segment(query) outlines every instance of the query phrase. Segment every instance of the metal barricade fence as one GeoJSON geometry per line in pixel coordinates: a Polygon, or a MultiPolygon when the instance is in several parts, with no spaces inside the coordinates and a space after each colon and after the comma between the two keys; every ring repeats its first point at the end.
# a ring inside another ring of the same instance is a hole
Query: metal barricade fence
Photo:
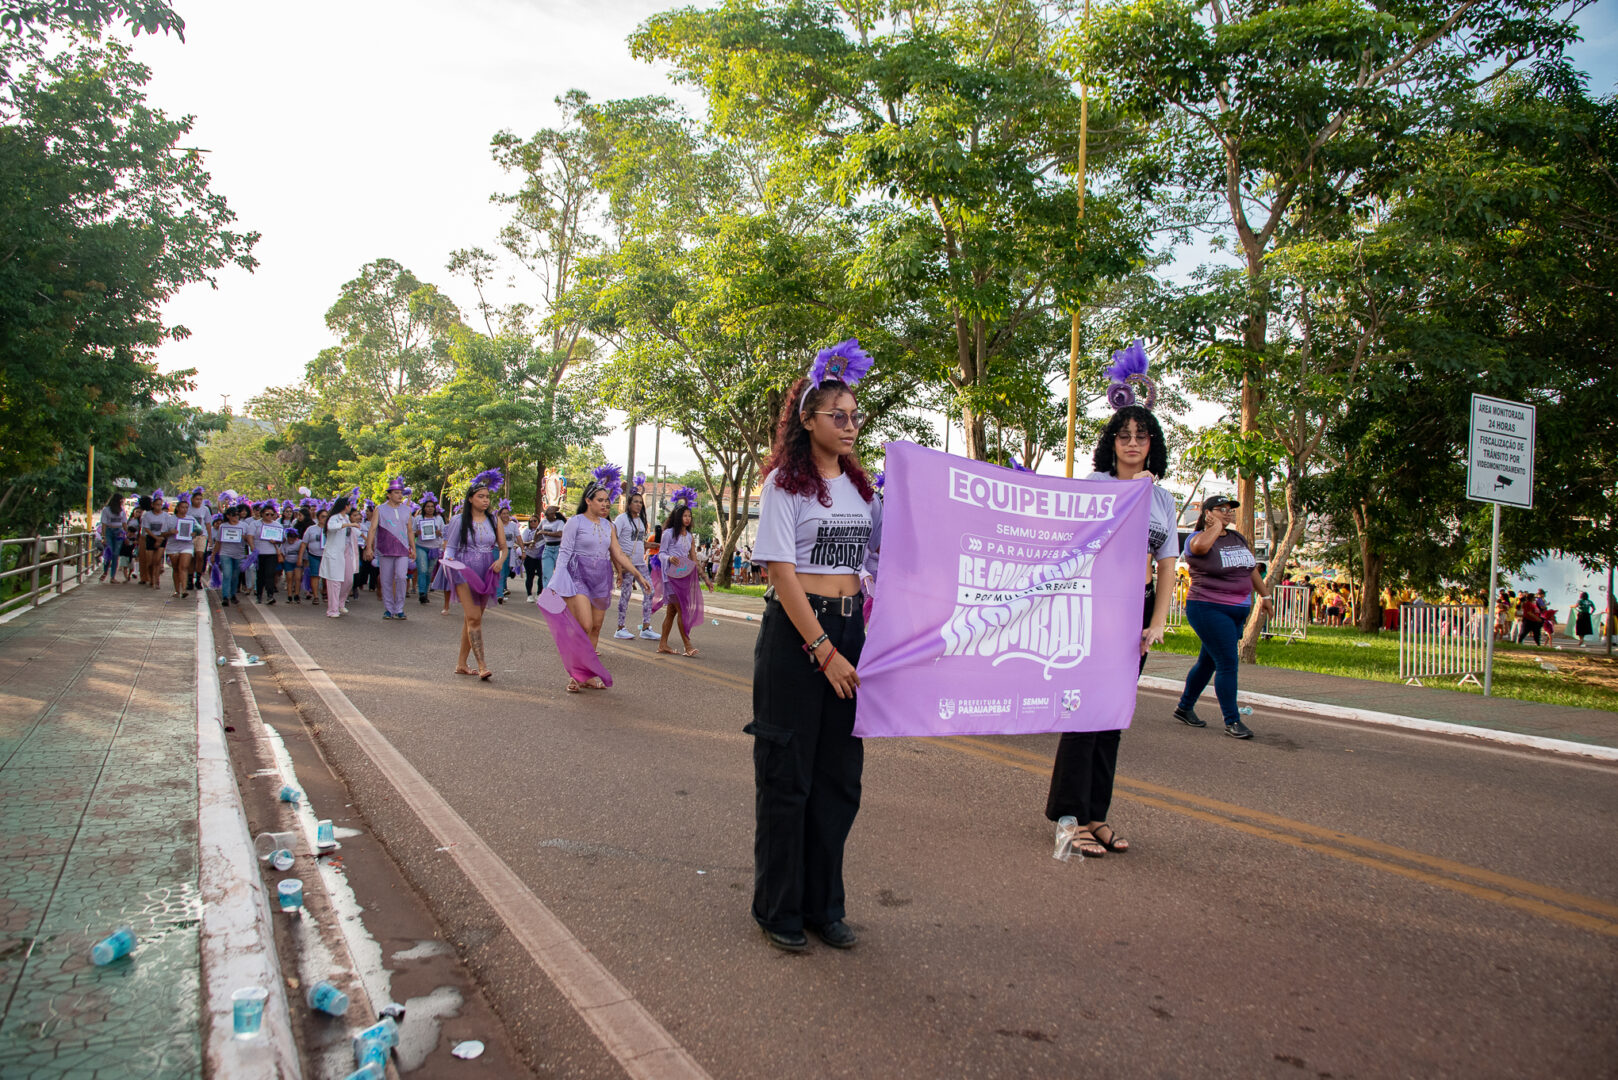
{"type": "Polygon", "coordinates": [[[1187,596],[1189,592],[1189,583],[1178,583],[1172,592],[1166,627],[1171,631],[1185,624],[1185,607],[1187,596]]]}
{"type": "Polygon", "coordinates": [[[1481,685],[1476,675],[1484,670],[1487,641],[1492,625],[1490,616],[1481,607],[1469,605],[1440,606],[1420,604],[1402,604],[1399,609],[1400,678],[1408,685],[1423,685],[1421,679],[1460,676],[1457,685],[1481,685]]]}
{"type": "Polygon", "coordinates": [[[0,586],[0,614],[25,605],[37,607],[47,593],[61,594],[70,580],[79,585],[90,568],[95,537],[90,532],[70,532],[49,535],[0,540],[0,584],[27,575],[29,587],[24,591],[0,586]],[[23,561],[22,552],[27,552],[27,561],[23,561]],[[16,551],[15,562],[9,556],[16,551]]]}
{"type": "Polygon", "coordinates": [[[1272,611],[1260,633],[1266,637],[1280,637],[1289,642],[1306,639],[1310,613],[1311,588],[1300,585],[1277,585],[1271,591],[1272,611]]]}

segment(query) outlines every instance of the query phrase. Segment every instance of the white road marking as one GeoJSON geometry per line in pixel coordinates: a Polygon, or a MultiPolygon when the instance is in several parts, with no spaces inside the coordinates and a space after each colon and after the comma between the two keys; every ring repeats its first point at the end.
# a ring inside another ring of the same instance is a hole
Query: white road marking
{"type": "Polygon", "coordinates": [[[274,612],[259,605],[258,611],[287,655],[337,719],[439,842],[515,937],[633,1080],[712,1080],[709,1074],[590,952],[394,746],[362,714],[294,638],[274,612]]]}

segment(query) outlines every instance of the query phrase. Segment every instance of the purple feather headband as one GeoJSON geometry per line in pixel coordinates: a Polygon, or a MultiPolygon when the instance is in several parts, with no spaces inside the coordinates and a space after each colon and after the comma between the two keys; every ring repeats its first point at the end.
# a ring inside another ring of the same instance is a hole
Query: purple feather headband
{"type": "Polygon", "coordinates": [[[617,502],[622,492],[622,468],[614,464],[608,463],[600,466],[592,471],[592,480],[586,484],[584,496],[587,500],[598,490],[608,491],[610,501],[617,502]]]}
{"type": "Polygon", "coordinates": [[[472,485],[473,489],[480,487],[487,487],[492,497],[503,485],[504,479],[502,471],[496,466],[485,470],[473,478],[472,485]]]}
{"type": "Polygon", "coordinates": [[[1137,338],[1128,347],[1113,354],[1113,364],[1105,371],[1110,381],[1106,394],[1108,402],[1115,410],[1138,404],[1135,387],[1140,387],[1145,394],[1144,407],[1151,410],[1155,404],[1157,392],[1156,383],[1146,375],[1149,363],[1142,340],[1137,338]]]}
{"type": "Polygon", "coordinates": [[[673,491],[670,502],[672,507],[677,508],[685,507],[693,509],[697,506],[698,493],[689,486],[682,486],[673,491]]]}
{"type": "Polygon", "coordinates": [[[872,357],[861,349],[857,338],[851,338],[819,351],[807,375],[809,382],[802,395],[799,410],[801,416],[806,405],[810,390],[819,388],[824,381],[837,381],[853,388],[867,374],[873,363],[872,357]]]}

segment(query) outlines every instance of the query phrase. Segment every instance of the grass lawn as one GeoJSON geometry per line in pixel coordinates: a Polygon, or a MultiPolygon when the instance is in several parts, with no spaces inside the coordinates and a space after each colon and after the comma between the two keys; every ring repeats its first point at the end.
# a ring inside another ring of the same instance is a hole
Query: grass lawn
{"type": "Polygon", "coordinates": [[[767,587],[763,585],[733,585],[726,587],[717,587],[715,592],[756,597],[763,597],[767,587]]]}
{"type": "MultiPolygon", "coordinates": [[[[1609,660],[1603,654],[1496,643],[1493,688],[1496,695],[1551,704],[1618,711],[1618,658],[1609,660]],[[1542,662],[1554,665],[1559,670],[1549,673],[1540,666],[1542,662]]],[[[1367,635],[1348,628],[1310,627],[1306,640],[1289,644],[1276,640],[1260,640],[1257,661],[1262,665],[1386,682],[1399,682],[1399,641],[1397,632],[1367,635]]],[[[1165,636],[1164,651],[1195,656],[1201,646],[1188,624],[1165,636]]],[[[1481,695],[1480,687],[1456,687],[1454,678],[1425,679],[1426,687],[1481,695]]]]}

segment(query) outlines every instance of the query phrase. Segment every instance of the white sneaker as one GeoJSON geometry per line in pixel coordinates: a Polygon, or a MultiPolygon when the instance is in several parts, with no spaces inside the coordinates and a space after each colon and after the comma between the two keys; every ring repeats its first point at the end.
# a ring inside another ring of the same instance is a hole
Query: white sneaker
{"type": "Polygon", "coordinates": [[[649,627],[645,627],[640,631],[639,636],[641,639],[652,640],[660,640],[660,635],[649,627]]]}
{"type": "Polygon", "coordinates": [[[340,608],[342,614],[349,614],[349,608],[345,605],[340,608]]]}
{"type": "Polygon", "coordinates": [[[625,628],[619,628],[613,635],[614,638],[624,640],[630,640],[634,639],[636,635],[625,628]]]}

